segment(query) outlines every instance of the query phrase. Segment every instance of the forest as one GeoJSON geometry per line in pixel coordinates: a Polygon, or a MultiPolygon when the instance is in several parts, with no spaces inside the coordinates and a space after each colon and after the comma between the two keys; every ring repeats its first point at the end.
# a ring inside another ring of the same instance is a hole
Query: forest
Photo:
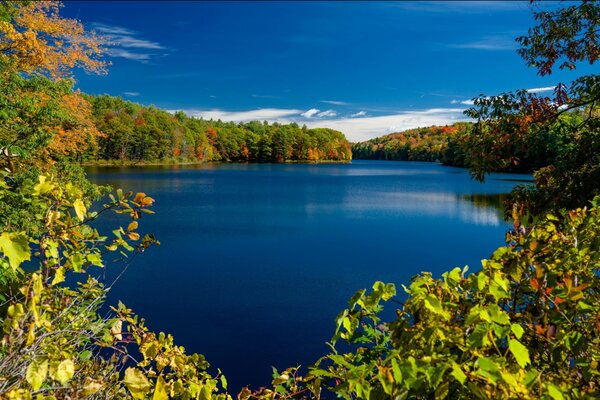
{"type": "MultiPolygon", "coordinates": [[[[590,74],[557,86],[550,97],[522,90],[477,98],[466,114],[475,121],[459,143],[472,177],[483,181],[489,173],[530,160],[536,185],[518,188],[505,206],[513,228],[506,233],[506,245],[497,248],[474,272],[455,267],[438,277],[424,271],[402,286],[401,296],[393,283],[375,282],[370,289],[359,289],[336,318],[328,352],[307,367],[293,366],[273,373],[272,385],[229,393],[224,372],[211,367],[201,354],[189,353],[168,333],[151,331],[144,319],[123,303],[105,304],[109,287],[92,272],[104,268],[121,268],[122,273],[136,256],[140,263],[160,238],[138,232],[147,217],[169,219],[169,215],[153,215],[151,194],[97,186],[89,181],[78,162],[98,151],[98,159],[135,160],[207,156],[228,160],[276,160],[351,157],[342,135],[329,130],[305,130],[294,125],[229,124],[189,119],[104,96],[89,98],[73,89],[73,71],[78,67],[95,74],[107,70],[101,38],[77,21],[62,16],[59,2],[1,1],[0,6],[0,270],[0,399],[215,399],[266,400],[339,398],[348,399],[591,399],[600,397],[600,170],[600,75],[590,74]],[[120,221],[108,235],[99,234],[96,222],[111,212],[120,221]],[[383,307],[393,307],[395,312],[384,319],[383,307]]],[[[600,59],[600,5],[593,1],[563,3],[551,11],[532,10],[535,25],[517,39],[521,59],[543,77],[558,69],[574,70],[583,62],[594,64],[600,59]]],[[[417,130],[413,138],[438,142],[417,130]]],[[[432,154],[442,150],[422,144],[432,154]]],[[[406,134],[398,143],[412,139],[406,134]]]]}
{"type": "Polygon", "coordinates": [[[351,155],[349,143],[341,132],[325,128],[308,129],[306,126],[300,127],[296,123],[284,124],[253,121],[245,123],[238,123],[199,119],[186,116],[183,112],[177,112],[173,115],[153,106],[147,107],[116,97],[106,95],[96,96],[85,95],[84,98],[91,104],[92,120],[98,133],[96,146],[73,156],[82,161],[111,163],[128,162],[136,163],[153,162],[194,162],[217,161],[254,162],[278,162],[297,161],[308,162],[331,161],[350,161],[351,155]]]}
{"type": "Polygon", "coordinates": [[[464,136],[470,128],[471,123],[457,123],[449,126],[435,126],[411,129],[375,138],[362,142],[352,143],[351,147],[353,159],[360,159],[390,160],[401,161],[449,161],[446,163],[458,166],[464,166],[464,161],[450,155],[448,148],[456,145],[459,136],[464,136]]]}

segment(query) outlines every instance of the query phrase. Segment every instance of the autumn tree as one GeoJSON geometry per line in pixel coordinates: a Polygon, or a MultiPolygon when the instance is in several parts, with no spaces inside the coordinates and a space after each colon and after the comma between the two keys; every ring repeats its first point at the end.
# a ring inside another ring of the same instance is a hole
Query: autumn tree
{"type": "MultiPolygon", "coordinates": [[[[558,83],[551,96],[524,90],[493,96],[482,96],[474,100],[476,105],[465,113],[477,120],[470,138],[466,142],[467,161],[475,177],[483,181],[485,173],[504,168],[508,165],[518,165],[523,161],[521,155],[533,156],[539,161],[534,175],[536,187],[519,187],[514,193],[513,202],[533,213],[556,207],[573,207],[584,206],[595,195],[600,194],[600,120],[598,110],[600,98],[600,75],[592,74],[580,77],[569,83],[558,83]]],[[[550,11],[534,10],[534,17],[538,25],[530,29],[527,35],[516,39],[521,45],[519,53],[530,67],[536,68],[540,76],[551,75],[555,68],[573,70],[583,61],[594,65],[599,58],[598,39],[600,7],[596,1],[584,1],[550,11]]]]}

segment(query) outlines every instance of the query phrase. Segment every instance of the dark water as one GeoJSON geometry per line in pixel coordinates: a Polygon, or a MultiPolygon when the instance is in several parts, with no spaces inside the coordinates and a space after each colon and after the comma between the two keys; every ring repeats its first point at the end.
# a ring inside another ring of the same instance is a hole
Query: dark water
{"type": "Polygon", "coordinates": [[[140,221],[145,230],[155,233],[163,244],[138,257],[110,294],[113,304],[119,299],[146,318],[151,330],[172,332],[177,341],[190,351],[204,353],[212,366],[223,369],[233,390],[248,384],[257,387],[270,382],[271,366],[282,368],[298,364],[308,365],[328,350],[325,343],[333,334],[333,319],[356,290],[371,286],[375,280],[405,284],[419,271],[432,271],[436,276],[453,267],[468,264],[478,270],[479,261],[501,244],[508,225],[501,219],[500,197],[528,175],[493,174],[484,185],[471,181],[466,171],[427,163],[355,161],[347,165],[311,165],[229,164],[186,167],[106,168],[90,169],[90,177],[95,181],[149,194],[156,199],[155,216],[145,217],[140,221]]]}

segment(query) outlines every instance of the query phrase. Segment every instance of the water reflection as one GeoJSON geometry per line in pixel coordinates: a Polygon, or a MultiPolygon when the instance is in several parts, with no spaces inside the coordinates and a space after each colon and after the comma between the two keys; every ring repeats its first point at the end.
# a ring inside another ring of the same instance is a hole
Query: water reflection
{"type": "MultiPolygon", "coordinates": [[[[432,271],[436,276],[455,266],[471,265],[473,271],[493,249],[504,244],[504,232],[510,226],[502,221],[501,200],[515,184],[514,179],[529,179],[525,176],[493,174],[485,185],[472,181],[466,171],[428,163],[356,161],[351,164],[336,165],[206,164],[200,166],[90,169],[90,177],[97,182],[147,193],[156,199],[156,216],[144,217],[140,229],[154,233],[163,244],[138,259],[109,294],[111,303],[121,300],[148,320],[152,329],[172,332],[180,343],[190,351],[205,353],[209,362],[225,371],[233,391],[248,383],[255,387],[268,383],[272,365],[281,368],[297,364],[308,365],[324,352],[334,326],[333,319],[357,289],[371,286],[375,279],[402,284],[421,271],[432,271]]],[[[107,232],[111,225],[105,220],[107,232]]]]}

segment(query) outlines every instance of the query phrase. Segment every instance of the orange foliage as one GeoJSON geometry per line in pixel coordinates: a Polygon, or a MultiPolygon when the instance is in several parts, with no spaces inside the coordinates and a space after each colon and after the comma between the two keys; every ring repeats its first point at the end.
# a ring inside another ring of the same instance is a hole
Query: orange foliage
{"type": "Polygon", "coordinates": [[[54,1],[34,1],[27,3],[15,3],[18,10],[16,17],[10,22],[0,20],[0,61],[4,64],[9,64],[17,71],[28,73],[38,73],[54,79],[70,76],[70,70],[78,66],[91,72],[100,73],[105,71],[106,63],[98,58],[103,53],[102,38],[92,32],[86,32],[82,24],[74,19],[63,18],[59,14],[60,2],[54,1]]]}
{"type": "Polygon", "coordinates": [[[217,141],[218,134],[216,130],[212,128],[208,128],[206,131],[206,135],[209,140],[213,146],[216,144],[216,139],[217,141]]]}
{"type": "Polygon", "coordinates": [[[91,118],[92,112],[90,103],[81,96],[79,92],[75,92],[63,96],[62,105],[65,112],[70,116],[69,121],[60,126],[55,128],[55,134],[48,148],[51,153],[66,155],[80,154],[91,148],[95,147],[96,141],[100,134],[91,118]]]}
{"type": "Polygon", "coordinates": [[[244,146],[243,144],[241,152],[244,158],[248,159],[250,153],[248,148],[245,144],[244,146]]]}

